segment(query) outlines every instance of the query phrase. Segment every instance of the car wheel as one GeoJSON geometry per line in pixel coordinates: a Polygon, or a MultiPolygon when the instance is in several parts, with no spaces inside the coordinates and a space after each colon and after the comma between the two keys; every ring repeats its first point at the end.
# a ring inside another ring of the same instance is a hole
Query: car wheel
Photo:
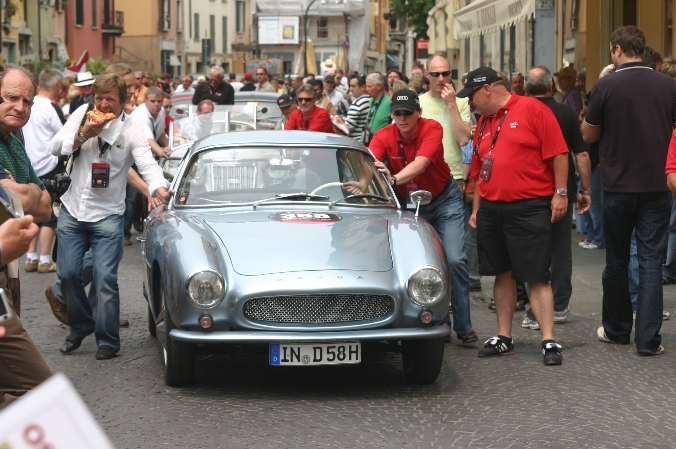
{"type": "Polygon", "coordinates": [[[164,371],[165,383],[170,386],[181,386],[188,385],[194,382],[196,345],[173,339],[169,334],[171,330],[176,328],[171,319],[166,304],[162,281],[160,281],[160,290],[164,307],[167,334],[166,339],[166,345],[164,349],[164,371]]]}
{"type": "Polygon", "coordinates": [[[436,380],[440,372],[443,360],[444,342],[444,338],[438,338],[434,339],[406,340],[401,341],[402,359],[405,374],[408,380],[415,383],[431,383],[436,380]]]}
{"type": "Polygon", "coordinates": [[[148,307],[148,328],[149,332],[152,337],[157,337],[157,331],[155,319],[151,310],[149,306],[148,307]]]}

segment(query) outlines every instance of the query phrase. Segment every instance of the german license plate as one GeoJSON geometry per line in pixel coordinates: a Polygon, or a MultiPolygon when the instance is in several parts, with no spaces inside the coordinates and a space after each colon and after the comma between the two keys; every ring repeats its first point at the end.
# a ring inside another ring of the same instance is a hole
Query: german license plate
{"type": "Polygon", "coordinates": [[[356,364],[361,362],[361,347],[359,342],[337,342],[328,344],[318,343],[290,343],[270,344],[270,365],[321,365],[344,364],[356,364]]]}

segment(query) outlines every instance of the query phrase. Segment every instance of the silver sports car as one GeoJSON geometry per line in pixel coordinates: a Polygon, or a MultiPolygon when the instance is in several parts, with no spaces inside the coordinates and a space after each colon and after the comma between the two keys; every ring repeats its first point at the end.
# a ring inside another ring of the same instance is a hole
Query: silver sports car
{"type": "MultiPolygon", "coordinates": [[[[404,373],[411,382],[432,382],[438,377],[443,360],[444,338],[451,330],[444,322],[451,296],[443,245],[431,225],[411,211],[401,210],[394,192],[374,166],[373,156],[354,140],[341,136],[299,131],[254,131],[210,136],[196,142],[182,160],[172,184],[176,192],[169,206],[155,209],[148,217],[141,242],[145,264],[144,293],[148,303],[149,332],[160,339],[164,352],[165,380],[168,385],[187,385],[194,380],[196,355],[219,350],[218,345],[265,345],[270,364],[275,366],[361,363],[370,354],[363,347],[379,346],[402,354],[404,373]]],[[[430,201],[429,192],[419,191],[412,196],[423,204],[430,201]]]]}

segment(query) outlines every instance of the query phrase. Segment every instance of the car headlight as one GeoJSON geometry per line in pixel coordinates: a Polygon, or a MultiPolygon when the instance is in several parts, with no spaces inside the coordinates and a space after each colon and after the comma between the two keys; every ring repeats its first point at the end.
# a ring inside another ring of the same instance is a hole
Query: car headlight
{"type": "Polygon", "coordinates": [[[408,282],[408,293],[411,299],[418,304],[425,306],[433,305],[442,299],[447,289],[447,283],[441,271],[434,267],[427,266],[416,269],[409,277],[408,282]]]}
{"type": "Polygon", "coordinates": [[[185,293],[188,300],[193,306],[203,309],[208,309],[216,306],[223,298],[225,290],[225,282],[222,276],[216,271],[212,269],[206,268],[193,272],[188,278],[185,285],[185,293]]]}

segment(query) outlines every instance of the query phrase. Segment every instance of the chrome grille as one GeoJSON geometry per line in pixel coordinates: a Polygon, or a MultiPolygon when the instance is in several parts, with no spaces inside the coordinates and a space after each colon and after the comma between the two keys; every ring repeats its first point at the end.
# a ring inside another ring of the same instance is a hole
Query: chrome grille
{"type": "Polygon", "coordinates": [[[250,189],[255,187],[256,171],[256,164],[214,164],[211,166],[212,186],[212,191],[229,190],[250,189]]]}
{"type": "Polygon", "coordinates": [[[268,322],[291,323],[321,323],[352,322],[376,319],[385,315],[389,312],[394,301],[390,296],[382,295],[350,294],[327,294],[325,295],[315,295],[264,297],[250,300],[245,303],[244,310],[245,316],[252,320],[268,322]]]}

